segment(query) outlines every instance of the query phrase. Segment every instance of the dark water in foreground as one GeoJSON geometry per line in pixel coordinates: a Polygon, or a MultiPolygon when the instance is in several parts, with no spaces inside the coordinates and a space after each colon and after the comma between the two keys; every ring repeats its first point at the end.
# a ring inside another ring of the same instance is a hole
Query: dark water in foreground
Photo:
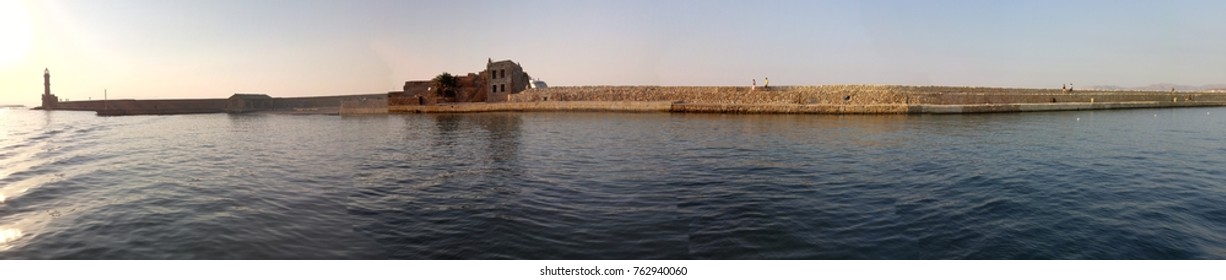
{"type": "Polygon", "coordinates": [[[0,110],[0,259],[227,259],[231,258],[586,259],[1183,259],[1226,259],[1226,107],[1113,111],[939,116],[840,116],[571,113],[518,113],[357,117],[212,114],[99,118],[90,113],[0,110]]]}

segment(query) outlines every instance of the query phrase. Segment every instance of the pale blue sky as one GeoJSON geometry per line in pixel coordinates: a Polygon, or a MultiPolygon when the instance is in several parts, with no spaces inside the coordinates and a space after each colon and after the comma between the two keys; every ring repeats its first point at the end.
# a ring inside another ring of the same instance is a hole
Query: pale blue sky
{"type": "Polygon", "coordinates": [[[73,100],[101,98],[103,89],[109,89],[112,98],[225,97],[234,92],[261,92],[283,97],[397,90],[405,80],[427,79],[443,71],[459,74],[481,71],[487,58],[516,60],[532,75],[554,85],[748,85],[753,78],[771,77],[772,84],[875,84],[1058,87],[1062,84],[1138,86],[1164,82],[1194,85],[1226,82],[1226,5],[1226,1],[538,1],[230,1],[155,1],[151,0],[53,1],[0,0],[0,27],[8,46],[0,48],[0,104],[37,104],[43,66],[52,68],[54,93],[73,100]]]}

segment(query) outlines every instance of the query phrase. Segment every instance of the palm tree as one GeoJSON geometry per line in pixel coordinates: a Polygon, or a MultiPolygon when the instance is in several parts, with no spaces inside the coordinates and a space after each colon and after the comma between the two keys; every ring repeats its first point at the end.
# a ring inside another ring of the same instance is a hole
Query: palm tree
{"type": "Polygon", "coordinates": [[[441,96],[453,98],[455,97],[455,88],[458,87],[458,80],[452,75],[446,72],[445,72],[432,79],[438,86],[437,91],[441,96]]]}

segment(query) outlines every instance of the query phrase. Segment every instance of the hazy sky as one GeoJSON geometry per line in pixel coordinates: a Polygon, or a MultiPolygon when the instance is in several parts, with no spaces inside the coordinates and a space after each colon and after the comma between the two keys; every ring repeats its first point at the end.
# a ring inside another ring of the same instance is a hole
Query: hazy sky
{"type": "Polygon", "coordinates": [[[1226,1],[574,1],[288,1],[170,0],[44,1],[0,0],[0,104],[37,105],[43,67],[52,69],[52,92],[72,100],[99,99],[108,88],[111,98],[227,97],[234,92],[257,92],[280,96],[383,92],[399,89],[405,80],[428,79],[443,71],[460,74],[482,70],[487,58],[516,60],[534,77],[555,85],[748,85],[752,78],[770,77],[773,84],[876,84],[1058,87],[1062,84],[1137,86],[1165,82],[1194,85],[1226,82],[1226,1]]]}

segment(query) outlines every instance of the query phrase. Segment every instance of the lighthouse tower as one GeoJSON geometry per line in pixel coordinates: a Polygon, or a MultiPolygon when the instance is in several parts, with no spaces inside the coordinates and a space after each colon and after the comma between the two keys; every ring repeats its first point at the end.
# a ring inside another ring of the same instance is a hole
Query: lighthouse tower
{"type": "Polygon", "coordinates": [[[45,68],[43,77],[44,79],[44,92],[42,96],[42,105],[43,109],[52,109],[57,106],[58,101],[58,97],[52,94],[50,88],[50,78],[49,69],[45,68]]]}

